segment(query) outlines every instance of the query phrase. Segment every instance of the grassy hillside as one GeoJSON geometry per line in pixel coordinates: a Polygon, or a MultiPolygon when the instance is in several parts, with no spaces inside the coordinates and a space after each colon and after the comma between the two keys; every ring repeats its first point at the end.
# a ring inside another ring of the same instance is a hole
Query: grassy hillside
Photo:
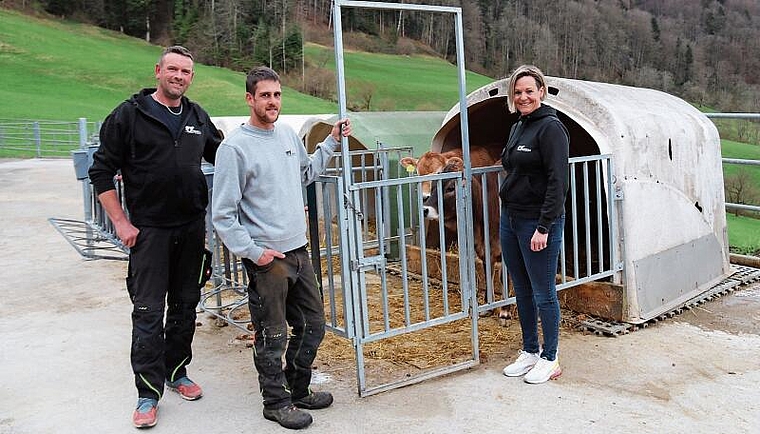
{"type": "MultiPolygon", "coordinates": [[[[153,67],[162,49],[130,37],[88,25],[39,19],[0,9],[0,84],[0,118],[30,119],[74,120],[82,116],[96,121],[104,118],[116,104],[143,87],[154,86],[153,67]]],[[[187,95],[202,104],[213,116],[246,115],[248,110],[244,100],[244,74],[220,68],[196,64],[196,78],[187,95]]],[[[285,89],[283,113],[294,114],[337,112],[335,104],[285,89]]]]}
{"type": "MultiPolygon", "coordinates": [[[[459,101],[457,68],[441,58],[419,55],[407,56],[345,51],[344,57],[347,91],[349,101],[360,99],[358,95],[370,88],[373,92],[370,109],[374,111],[395,110],[409,111],[448,110],[459,101]]],[[[335,68],[334,52],[332,48],[308,43],[305,48],[305,56],[311,63],[334,72],[335,68]]],[[[468,93],[493,81],[492,78],[467,71],[465,76],[468,93]]]]}
{"type": "MultiPolygon", "coordinates": [[[[29,119],[74,120],[80,117],[96,120],[103,119],[117,103],[141,88],[154,86],[153,67],[162,49],[131,37],[84,24],[37,19],[0,8],[0,100],[0,119],[29,119]]],[[[372,110],[447,110],[457,102],[458,95],[456,67],[443,60],[426,56],[396,56],[346,52],[345,59],[349,97],[353,99],[357,91],[371,86],[373,94],[372,110]]],[[[244,100],[244,74],[220,68],[197,64],[195,80],[188,93],[189,97],[201,103],[212,116],[243,115],[248,113],[244,100]]],[[[285,88],[283,110],[287,114],[333,113],[337,111],[337,104],[285,88]]],[[[309,45],[306,52],[306,58],[334,72],[335,66],[331,48],[309,45]]],[[[472,73],[467,73],[469,91],[491,82],[490,78],[472,73]]]]}

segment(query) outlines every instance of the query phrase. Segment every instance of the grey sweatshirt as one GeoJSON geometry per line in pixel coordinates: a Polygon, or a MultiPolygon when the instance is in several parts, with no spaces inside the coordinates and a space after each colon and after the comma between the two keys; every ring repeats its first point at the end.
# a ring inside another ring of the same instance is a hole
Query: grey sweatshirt
{"type": "Polygon", "coordinates": [[[214,228],[227,248],[236,255],[257,262],[266,247],[283,253],[306,245],[306,220],[303,197],[303,187],[314,181],[323,172],[339,143],[330,135],[320,144],[312,155],[308,155],[302,142],[294,131],[287,124],[275,124],[274,130],[262,130],[246,123],[233,131],[224,140],[217,151],[213,184],[212,207],[212,220],[214,228]]]}

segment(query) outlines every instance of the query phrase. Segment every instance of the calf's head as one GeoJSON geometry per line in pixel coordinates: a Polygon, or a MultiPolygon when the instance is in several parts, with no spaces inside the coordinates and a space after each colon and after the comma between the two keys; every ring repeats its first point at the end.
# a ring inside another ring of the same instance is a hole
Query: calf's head
{"type": "MultiPolygon", "coordinates": [[[[447,160],[445,156],[440,153],[430,151],[421,155],[418,159],[411,157],[405,157],[400,160],[400,164],[410,172],[415,171],[421,176],[441,172],[447,164],[447,160]]],[[[431,194],[432,183],[430,181],[426,181],[421,184],[423,201],[428,199],[431,194]]]]}
{"type": "MultiPolygon", "coordinates": [[[[452,230],[456,230],[457,208],[456,210],[457,188],[457,179],[453,178],[439,182],[431,182],[430,194],[423,200],[423,213],[426,219],[433,220],[439,220],[442,213],[444,225],[452,230]],[[438,192],[439,184],[442,191],[442,200],[439,204],[438,197],[438,192]]],[[[463,161],[457,157],[452,157],[447,160],[441,171],[442,173],[451,172],[461,172],[463,168],[463,161]]]]}

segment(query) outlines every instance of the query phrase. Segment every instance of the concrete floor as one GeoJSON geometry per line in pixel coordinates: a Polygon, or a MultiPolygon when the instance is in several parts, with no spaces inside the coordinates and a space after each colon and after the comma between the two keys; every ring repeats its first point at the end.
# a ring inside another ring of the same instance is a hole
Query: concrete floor
{"type": "MultiPolygon", "coordinates": [[[[358,398],[352,372],[326,372],[332,379],[320,387],[336,394],[334,407],[313,413],[315,420],[308,433],[449,433],[522,432],[591,433],[631,432],[642,433],[760,433],[760,290],[755,285],[635,333],[613,339],[564,330],[561,339],[561,362],[565,372],[559,380],[536,386],[500,375],[507,357],[492,357],[474,369],[366,398],[358,398]]],[[[84,260],[46,220],[50,217],[82,219],[82,193],[70,160],[0,161],[0,405],[0,433],[134,433],[130,419],[136,397],[129,363],[130,305],[124,286],[125,262],[84,260]]],[[[168,392],[160,404],[159,423],[151,433],[254,433],[287,432],[261,417],[262,406],[249,349],[236,342],[237,329],[212,327],[210,318],[202,317],[194,345],[194,360],[189,369],[192,377],[204,386],[205,398],[189,403],[168,392]]]]}

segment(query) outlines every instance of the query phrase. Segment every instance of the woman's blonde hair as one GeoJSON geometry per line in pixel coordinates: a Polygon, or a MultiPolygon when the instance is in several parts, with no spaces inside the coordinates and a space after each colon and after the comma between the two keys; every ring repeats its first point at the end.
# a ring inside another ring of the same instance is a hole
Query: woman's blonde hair
{"type": "Polygon", "coordinates": [[[509,78],[508,87],[508,100],[507,102],[510,113],[513,113],[517,111],[514,104],[514,100],[515,88],[517,80],[526,76],[534,77],[537,86],[537,90],[544,89],[543,95],[540,97],[542,102],[546,97],[547,91],[545,78],[541,70],[537,67],[533,65],[521,65],[515,69],[509,78]]]}

